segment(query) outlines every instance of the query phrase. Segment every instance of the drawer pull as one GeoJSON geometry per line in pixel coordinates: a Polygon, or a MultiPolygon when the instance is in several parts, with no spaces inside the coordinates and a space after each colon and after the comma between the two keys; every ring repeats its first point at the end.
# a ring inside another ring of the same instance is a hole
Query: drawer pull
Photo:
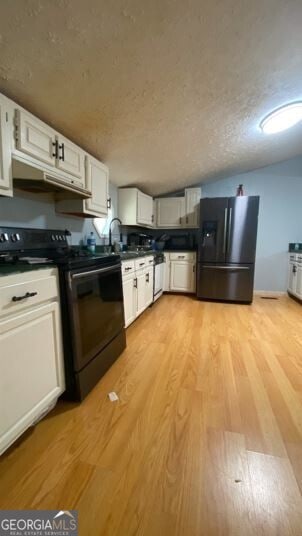
{"type": "Polygon", "coordinates": [[[178,255],[178,259],[183,259],[186,257],[184,255],[180,256],[181,255],[178,255]]]}
{"type": "Polygon", "coordinates": [[[21,296],[13,296],[12,301],[15,302],[19,301],[32,297],[36,296],[39,293],[35,292],[27,292],[25,295],[21,296]]]}
{"type": "Polygon", "coordinates": [[[145,262],[141,262],[143,263],[139,263],[139,266],[144,266],[145,262]]]}
{"type": "Polygon", "coordinates": [[[131,270],[133,268],[131,267],[125,267],[125,271],[131,270]]]}

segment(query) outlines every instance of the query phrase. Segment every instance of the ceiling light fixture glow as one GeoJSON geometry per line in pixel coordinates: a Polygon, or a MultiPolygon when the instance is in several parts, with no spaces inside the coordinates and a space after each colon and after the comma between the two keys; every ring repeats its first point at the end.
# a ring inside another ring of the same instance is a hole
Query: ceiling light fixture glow
{"type": "Polygon", "coordinates": [[[302,120],[302,102],[293,102],[275,110],[265,117],[260,124],[260,127],[265,134],[271,134],[283,131],[293,126],[302,120]]]}

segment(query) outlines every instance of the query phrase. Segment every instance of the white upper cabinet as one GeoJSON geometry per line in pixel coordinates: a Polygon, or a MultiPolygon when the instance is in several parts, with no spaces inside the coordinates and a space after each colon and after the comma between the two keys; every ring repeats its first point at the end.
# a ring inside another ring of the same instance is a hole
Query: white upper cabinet
{"type": "Polygon", "coordinates": [[[147,227],[152,227],[154,219],[153,212],[153,200],[151,196],[143,193],[136,188],[119,188],[119,200],[118,204],[119,210],[119,217],[121,220],[123,225],[135,225],[147,227]]]}
{"type": "Polygon", "coordinates": [[[86,200],[85,199],[86,212],[100,216],[107,216],[108,212],[109,190],[109,170],[105,165],[90,156],[86,156],[86,173],[87,187],[92,193],[92,197],[86,200]]]}
{"type": "Polygon", "coordinates": [[[153,198],[150,196],[145,194],[138,190],[137,197],[137,222],[142,225],[151,226],[153,225],[154,218],[153,211],[153,198]]]}
{"type": "Polygon", "coordinates": [[[188,227],[198,227],[199,223],[199,211],[201,194],[201,190],[200,186],[195,188],[189,188],[185,190],[185,225],[188,227]]]}
{"type": "Polygon", "coordinates": [[[78,178],[82,180],[84,186],[85,180],[85,171],[84,162],[85,154],[83,150],[76,145],[65,138],[59,135],[56,138],[58,144],[57,167],[61,170],[73,175],[78,178]]]}
{"type": "Polygon", "coordinates": [[[56,132],[47,125],[32,115],[21,109],[16,109],[16,132],[15,136],[17,149],[51,166],[56,166],[56,145],[56,132]]]}
{"type": "Polygon", "coordinates": [[[184,226],[184,216],[185,202],[184,197],[167,197],[165,198],[160,198],[156,200],[157,220],[157,227],[166,228],[176,228],[184,226]]]}
{"type": "Polygon", "coordinates": [[[12,111],[5,98],[0,95],[0,195],[5,196],[12,196],[12,176],[11,153],[12,126],[13,124],[12,111]]]}
{"type": "Polygon", "coordinates": [[[89,197],[90,192],[86,186],[85,167],[85,154],[83,150],[30,113],[11,102],[15,116],[15,123],[11,157],[13,161],[12,170],[13,178],[19,188],[41,191],[45,190],[57,192],[61,189],[71,191],[80,197],[89,197]]]}
{"type": "Polygon", "coordinates": [[[58,196],[58,199],[56,203],[56,212],[75,215],[83,217],[106,217],[108,214],[109,192],[109,170],[105,165],[89,155],[86,155],[85,165],[86,171],[86,182],[88,190],[91,191],[91,197],[87,199],[68,199],[66,194],[58,196]]]}

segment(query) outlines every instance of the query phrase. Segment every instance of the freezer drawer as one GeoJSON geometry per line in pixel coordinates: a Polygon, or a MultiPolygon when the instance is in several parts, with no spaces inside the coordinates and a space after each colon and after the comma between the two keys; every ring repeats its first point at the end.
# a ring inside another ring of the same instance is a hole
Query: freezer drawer
{"type": "Polygon", "coordinates": [[[254,265],[250,264],[244,265],[207,265],[200,263],[198,264],[197,285],[197,297],[203,299],[208,299],[251,303],[253,298],[254,265]]]}

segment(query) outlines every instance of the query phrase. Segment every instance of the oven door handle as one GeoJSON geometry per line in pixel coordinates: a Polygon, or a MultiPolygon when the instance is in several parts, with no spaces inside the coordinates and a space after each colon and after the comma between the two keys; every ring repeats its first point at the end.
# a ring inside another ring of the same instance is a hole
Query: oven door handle
{"type": "Polygon", "coordinates": [[[83,272],[77,273],[71,275],[71,279],[78,279],[84,277],[86,277],[92,275],[106,273],[111,272],[120,271],[121,267],[120,264],[116,266],[105,267],[107,268],[102,268],[94,270],[91,270],[83,272]]]}

